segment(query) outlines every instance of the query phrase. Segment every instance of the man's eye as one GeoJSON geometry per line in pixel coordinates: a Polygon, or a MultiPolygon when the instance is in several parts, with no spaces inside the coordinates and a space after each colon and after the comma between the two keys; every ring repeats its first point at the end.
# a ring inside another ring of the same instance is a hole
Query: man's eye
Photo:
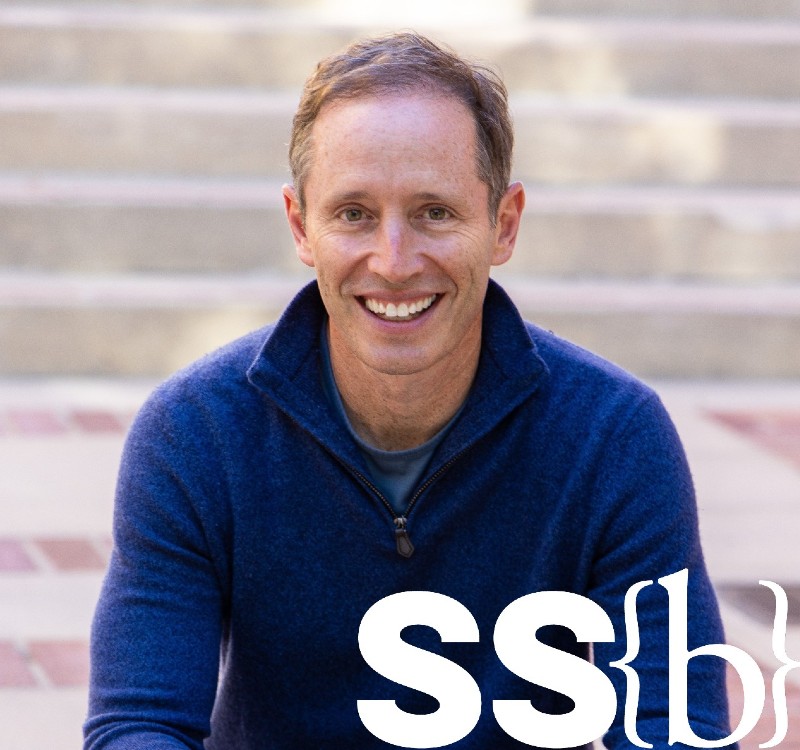
{"type": "Polygon", "coordinates": [[[355,208],[349,208],[344,210],[341,214],[342,218],[348,222],[355,222],[359,221],[364,218],[364,213],[361,209],[355,208]]]}
{"type": "Polygon", "coordinates": [[[441,207],[433,207],[428,209],[427,209],[426,213],[428,218],[434,221],[440,221],[445,219],[449,216],[449,212],[445,208],[441,207]]]}

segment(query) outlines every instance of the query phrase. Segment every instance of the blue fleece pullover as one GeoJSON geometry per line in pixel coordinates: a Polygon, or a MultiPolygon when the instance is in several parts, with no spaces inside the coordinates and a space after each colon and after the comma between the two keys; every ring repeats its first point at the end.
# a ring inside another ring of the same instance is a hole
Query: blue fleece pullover
{"type": "MultiPolygon", "coordinates": [[[[431,712],[438,706],[430,697],[385,679],[364,662],[356,639],[366,610],[387,595],[413,589],[450,595],[468,608],[479,625],[479,643],[442,643],[432,628],[408,628],[407,640],[462,665],[481,687],[482,712],[475,730],[451,747],[487,750],[527,747],[501,731],[492,712],[493,699],[528,699],[543,712],[566,713],[573,707],[570,699],[517,677],[498,660],[491,639],[498,614],[517,597],[541,590],[572,591],[595,600],[613,620],[617,641],[594,645],[594,661],[611,677],[618,695],[617,717],[604,742],[612,749],[630,746],[622,727],[625,687],[622,672],[607,665],[626,654],[623,596],[632,584],[689,568],[689,647],[722,640],[718,611],[701,555],[692,485],[680,442],[658,397],[626,372],[522,320],[502,289],[491,282],[485,306],[482,350],[476,379],[459,418],[438,449],[402,520],[373,489],[360,451],[338,421],[324,393],[320,370],[319,330],[325,314],[315,283],[302,290],[276,325],[244,337],[170,378],[144,405],[129,435],[121,466],[115,512],[114,551],[93,627],[91,689],[85,748],[245,750],[390,747],[368,732],[357,715],[357,699],[394,699],[408,712],[431,712]],[[398,554],[397,527],[406,524],[413,555],[398,554]]],[[[654,584],[638,594],[641,652],[634,664],[641,676],[638,734],[658,748],[667,746],[667,594],[654,584]]],[[[728,734],[723,666],[719,658],[691,659],[689,689],[692,725],[701,737],[714,738],[728,734]]],[[[586,657],[589,648],[561,627],[547,627],[537,637],[557,648],[586,657]]]]}

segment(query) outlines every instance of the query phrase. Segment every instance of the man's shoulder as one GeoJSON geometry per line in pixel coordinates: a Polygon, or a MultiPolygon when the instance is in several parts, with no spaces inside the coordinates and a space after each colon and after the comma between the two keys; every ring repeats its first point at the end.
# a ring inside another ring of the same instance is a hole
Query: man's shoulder
{"type": "Polygon", "coordinates": [[[682,450],[671,416],[656,391],[633,374],[613,362],[537,326],[525,323],[539,355],[548,369],[547,385],[540,390],[540,398],[532,400],[532,407],[545,409],[543,414],[550,418],[562,435],[569,435],[569,443],[574,446],[582,443],[601,447],[603,455],[621,464],[634,446],[649,446],[653,452],[671,456],[682,462],[682,450]]]}
{"type": "Polygon", "coordinates": [[[263,348],[274,330],[274,323],[248,333],[210,352],[172,374],[154,389],[140,411],[137,421],[141,425],[150,423],[177,420],[182,422],[202,414],[209,416],[230,411],[235,404],[246,410],[249,400],[256,397],[256,392],[248,382],[248,370],[263,348]]]}
{"type": "Polygon", "coordinates": [[[184,392],[199,388],[205,392],[210,388],[226,388],[246,385],[248,370],[263,348],[274,330],[276,324],[271,324],[250,332],[208,353],[170,376],[161,386],[163,390],[184,392]]]}
{"type": "Polygon", "coordinates": [[[605,358],[529,321],[525,321],[525,325],[539,355],[546,365],[553,388],[569,399],[596,399],[635,402],[658,400],[654,390],[638,377],[621,366],[605,358]]]}

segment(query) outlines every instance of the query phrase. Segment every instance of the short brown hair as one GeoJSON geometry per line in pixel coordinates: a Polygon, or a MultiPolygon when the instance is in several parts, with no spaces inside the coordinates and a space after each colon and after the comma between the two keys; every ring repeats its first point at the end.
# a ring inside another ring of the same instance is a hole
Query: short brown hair
{"type": "Polygon", "coordinates": [[[306,83],[293,122],[289,153],[290,167],[301,207],[304,211],[304,186],[311,160],[312,132],[313,125],[323,106],[337,100],[392,94],[411,90],[456,97],[472,114],[476,123],[477,175],[489,187],[489,212],[491,220],[495,219],[500,200],[509,184],[513,146],[513,127],[508,109],[507,90],[497,74],[485,66],[467,61],[451,51],[416,33],[403,32],[354,42],[343,51],[322,60],[306,83]]]}

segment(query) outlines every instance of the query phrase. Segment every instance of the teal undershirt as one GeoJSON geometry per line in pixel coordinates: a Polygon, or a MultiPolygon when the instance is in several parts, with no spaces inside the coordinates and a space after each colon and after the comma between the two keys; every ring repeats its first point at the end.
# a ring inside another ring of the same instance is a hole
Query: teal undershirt
{"type": "Polygon", "coordinates": [[[360,449],[368,467],[371,479],[388,501],[398,515],[404,515],[412,493],[419,483],[435,451],[459,415],[460,409],[449,423],[432,438],[421,445],[407,450],[387,451],[379,449],[367,443],[355,432],[346,413],[333,373],[330,355],[326,320],[322,328],[321,341],[323,384],[327,396],[342,422],[360,449]]]}

